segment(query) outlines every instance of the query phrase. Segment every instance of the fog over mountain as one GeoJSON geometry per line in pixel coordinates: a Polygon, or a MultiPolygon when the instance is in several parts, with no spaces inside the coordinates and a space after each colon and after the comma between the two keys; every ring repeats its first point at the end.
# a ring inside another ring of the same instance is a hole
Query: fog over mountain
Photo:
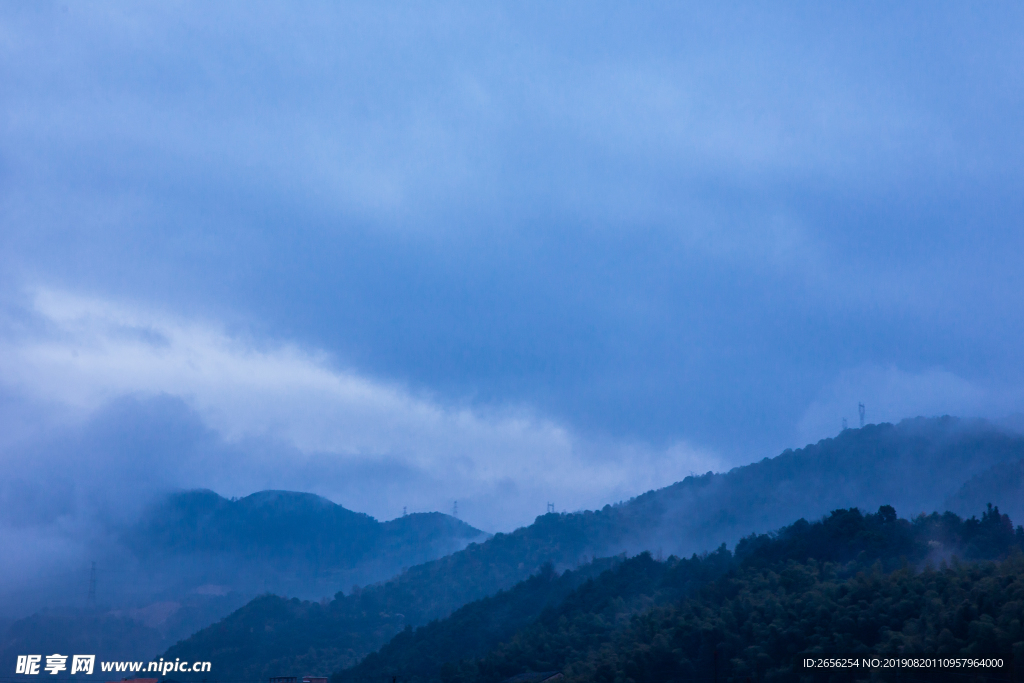
{"type": "MultiPolygon", "coordinates": [[[[71,567],[50,567],[13,591],[9,583],[2,597],[3,616],[10,618],[45,606],[119,610],[151,626],[160,626],[181,607],[200,610],[199,621],[209,621],[226,613],[224,605],[235,606],[262,592],[316,599],[332,595],[341,587],[375,582],[392,576],[404,568],[449,554],[489,535],[442,513],[415,513],[382,523],[312,494],[268,490],[230,501],[206,489],[158,496],[136,519],[123,519],[115,524],[84,529],[89,534],[80,539],[82,553],[71,567]],[[91,603],[89,583],[95,578],[91,603]]],[[[189,634],[172,628],[177,638],[189,634]]]]}
{"type": "Polygon", "coordinates": [[[266,491],[231,501],[205,489],[161,496],[143,510],[140,517],[106,529],[91,529],[90,539],[83,539],[83,553],[93,561],[60,570],[53,566],[13,592],[9,583],[0,598],[6,623],[2,625],[5,647],[45,642],[54,652],[90,646],[101,656],[117,657],[125,652],[154,653],[221,618],[263,592],[314,600],[331,598],[339,588],[385,580],[408,567],[456,552],[470,543],[486,540],[488,535],[452,517],[438,513],[415,513],[382,523],[309,493],[266,491]]]}
{"type": "Polygon", "coordinates": [[[47,603],[53,607],[11,624],[4,641],[8,649],[33,639],[58,649],[102,635],[105,650],[116,656],[116,648],[155,653],[176,640],[195,634],[165,655],[197,660],[204,651],[251,677],[263,678],[300,665],[322,675],[353,664],[408,624],[419,625],[525,579],[549,562],[557,572],[604,557],[649,551],[660,557],[706,552],[754,533],[767,533],[799,518],[816,519],[837,508],[875,509],[890,504],[910,517],[950,509],[974,516],[993,504],[1011,512],[1021,510],[1021,477],[1011,476],[1024,466],[1024,436],[985,421],[942,417],[847,429],[836,437],[721,473],[710,472],[591,511],[546,514],[514,532],[491,537],[452,517],[437,513],[408,515],[383,523],[309,493],[265,491],[239,499],[226,499],[206,489],[161,496],[134,519],[106,528],[102,540],[87,549],[100,558],[95,605],[83,602],[81,574],[41,575],[31,590],[4,596],[8,617],[21,617],[47,603]],[[203,628],[224,617],[223,624],[203,628]]]}

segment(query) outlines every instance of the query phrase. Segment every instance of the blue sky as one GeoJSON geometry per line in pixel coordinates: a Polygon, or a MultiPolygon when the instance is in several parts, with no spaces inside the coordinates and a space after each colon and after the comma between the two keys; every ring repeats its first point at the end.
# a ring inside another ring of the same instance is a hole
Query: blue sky
{"type": "Polygon", "coordinates": [[[270,487],[311,490],[385,519],[409,509],[448,509],[456,497],[466,520],[493,531],[528,523],[552,499],[559,508],[598,507],[697,472],[739,465],[833,435],[863,400],[871,422],[945,413],[1000,418],[1023,411],[1021,354],[1024,233],[1024,10],[1015,3],[703,4],[522,3],[342,4],[0,2],[0,402],[3,457],[21,487],[39,487],[55,469],[66,473],[70,516],[104,487],[130,486],[146,494],[169,487],[208,486],[230,496],[270,487]]]}

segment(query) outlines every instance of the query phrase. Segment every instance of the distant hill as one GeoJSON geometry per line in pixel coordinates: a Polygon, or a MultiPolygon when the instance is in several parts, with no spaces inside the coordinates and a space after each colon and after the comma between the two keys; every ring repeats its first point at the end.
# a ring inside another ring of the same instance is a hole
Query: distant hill
{"type": "MultiPolygon", "coordinates": [[[[515,585],[551,562],[558,571],[579,566],[593,558],[645,551],[685,556],[735,542],[752,533],[765,533],[798,518],[816,519],[836,508],[875,508],[888,503],[913,513],[938,509],[969,480],[1001,464],[1024,459],[1024,439],[984,422],[948,418],[918,419],[845,431],[837,437],[724,473],[690,477],[673,485],[600,510],[539,516],[533,525],[474,544],[450,556],[416,566],[389,581],[347,594],[340,592],[327,605],[264,596],[167,651],[165,657],[197,658],[212,652],[239,677],[257,679],[277,675],[326,674],[352,665],[408,626],[417,626],[447,615],[467,603],[515,585]]],[[[996,494],[989,503],[1005,504],[996,494]]]]}
{"type": "Polygon", "coordinates": [[[154,503],[135,524],[121,531],[112,547],[99,549],[99,573],[102,589],[97,607],[51,608],[11,623],[0,633],[0,652],[9,653],[20,643],[55,652],[86,645],[114,659],[139,659],[156,655],[173,643],[214,622],[266,591],[312,598],[332,595],[341,587],[375,582],[401,572],[403,568],[448,555],[472,542],[485,540],[490,536],[453,517],[439,513],[413,514],[382,523],[313,494],[267,490],[233,501],[206,490],[177,492],[154,503]]]}
{"type": "Polygon", "coordinates": [[[234,590],[252,593],[268,592],[309,598],[333,595],[339,588],[379,581],[411,566],[458,551],[471,542],[486,540],[489,535],[453,517],[439,513],[415,513],[382,524],[366,514],[354,512],[314,494],[283,491],[262,491],[237,500],[228,500],[209,490],[192,490],[169,495],[147,510],[142,519],[123,534],[124,543],[156,584],[203,586],[208,590],[234,590]]]}

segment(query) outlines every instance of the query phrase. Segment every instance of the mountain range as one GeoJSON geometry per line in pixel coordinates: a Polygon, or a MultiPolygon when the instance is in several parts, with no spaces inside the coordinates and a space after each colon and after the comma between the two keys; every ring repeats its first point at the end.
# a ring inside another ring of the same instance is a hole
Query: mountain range
{"type": "Polygon", "coordinates": [[[549,567],[509,590],[464,606],[446,619],[402,631],[377,652],[331,677],[331,683],[397,680],[406,683],[496,683],[513,679],[527,683],[559,675],[568,683],[631,681],[642,683],[703,680],[792,682],[849,680],[1012,681],[1013,661],[1024,654],[1024,634],[1020,626],[1024,611],[1024,530],[994,507],[967,521],[950,512],[900,520],[892,506],[882,506],[876,513],[862,514],[857,508],[836,510],[812,524],[802,520],[772,534],[747,536],[730,553],[725,547],[687,559],[671,557],[659,562],[646,552],[596,572],[591,565],[559,575],[549,567]],[[804,657],[853,656],[1005,657],[1006,666],[978,677],[955,669],[895,672],[858,666],[856,671],[814,670],[801,665],[804,657]]]}
{"type": "Polygon", "coordinates": [[[981,483],[1024,461],[1024,439],[985,422],[944,417],[868,426],[720,474],[710,472],[599,510],[539,516],[532,525],[476,543],[446,557],[415,566],[385,582],[346,593],[340,590],[330,602],[308,602],[265,595],[166,651],[164,658],[213,658],[241,677],[254,680],[277,675],[326,674],[352,666],[405,629],[446,617],[461,606],[509,588],[551,565],[556,572],[577,568],[597,558],[651,551],[657,556],[686,556],[734,543],[752,533],[766,533],[802,518],[816,519],[838,508],[874,509],[890,504],[912,515],[951,508],[967,513],[979,496],[1016,513],[1021,507],[1021,489],[1009,485],[989,491],[981,483]]]}
{"type": "MultiPolygon", "coordinates": [[[[753,533],[768,533],[802,518],[816,520],[833,510],[893,505],[913,518],[921,513],[949,510],[970,516],[991,502],[1018,519],[1024,518],[1024,438],[988,422],[944,417],[849,429],[832,438],[722,473],[706,473],[598,510],[542,515],[530,526],[491,536],[440,512],[405,516],[384,523],[311,494],[268,490],[230,501],[209,490],[182,491],[157,500],[135,523],[118,531],[116,549],[100,565],[97,604],[46,610],[13,622],[0,643],[0,657],[9,658],[28,641],[52,652],[84,648],[112,658],[148,659],[166,648],[164,658],[205,659],[238,678],[256,680],[278,675],[327,675],[353,666],[405,630],[446,618],[467,603],[488,598],[535,576],[553,576],[549,597],[553,602],[604,566],[594,558],[625,558],[648,550],[656,557],[686,557],[736,543],[753,533]]],[[[525,609],[505,624],[488,627],[504,633],[535,613],[525,609]]]]}
{"type": "Polygon", "coordinates": [[[435,512],[411,514],[383,523],[312,494],[267,490],[232,501],[205,489],[172,493],[154,502],[135,522],[108,535],[113,539],[97,549],[95,602],[90,604],[84,595],[75,604],[48,608],[12,621],[0,643],[0,662],[30,642],[49,652],[79,651],[117,659],[149,657],[230,613],[259,595],[269,593],[319,599],[336,592],[339,587],[378,582],[414,565],[449,554],[490,536],[451,516],[435,512]]]}

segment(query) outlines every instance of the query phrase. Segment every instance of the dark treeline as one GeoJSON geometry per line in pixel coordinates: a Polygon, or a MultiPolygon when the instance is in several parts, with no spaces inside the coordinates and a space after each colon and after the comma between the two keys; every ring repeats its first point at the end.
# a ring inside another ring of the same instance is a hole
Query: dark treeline
{"type": "MultiPolygon", "coordinates": [[[[724,547],[703,556],[657,562],[646,553],[622,562],[581,585],[510,636],[476,629],[501,602],[502,596],[469,604],[447,619],[401,633],[377,653],[332,677],[332,683],[350,683],[396,679],[405,683],[495,683],[528,671],[559,671],[570,681],[656,683],[696,680],[763,681],[833,680],[834,671],[816,677],[795,667],[800,653],[969,655],[998,653],[1024,664],[1024,530],[992,507],[978,518],[964,520],[951,513],[898,520],[894,509],[885,505],[874,515],[840,509],[818,522],[799,521],[773,534],[749,536],[731,553],[724,547]]],[[[557,580],[549,572],[502,594],[508,598],[541,593],[540,586],[557,580]]],[[[836,680],[890,680],[876,672],[843,672],[836,680]]],[[[959,672],[945,677],[932,670],[916,680],[971,680],[959,672]]],[[[902,681],[916,678],[904,671],[902,681]]]]}

